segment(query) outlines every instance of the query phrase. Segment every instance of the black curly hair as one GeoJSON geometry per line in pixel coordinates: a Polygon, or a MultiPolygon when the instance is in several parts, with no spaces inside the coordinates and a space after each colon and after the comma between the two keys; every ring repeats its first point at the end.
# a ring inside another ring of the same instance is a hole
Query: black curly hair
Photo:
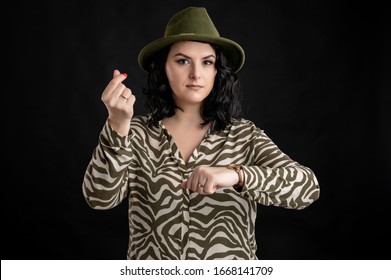
{"type": "MultiPolygon", "coordinates": [[[[216,66],[217,72],[214,85],[212,91],[205,100],[201,108],[201,116],[204,122],[200,125],[205,125],[212,121],[213,123],[212,130],[221,130],[225,129],[227,125],[232,124],[232,120],[241,116],[242,110],[239,98],[239,86],[237,74],[231,68],[227,59],[221,51],[217,47],[212,45],[216,53],[216,66]]],[[[147,86],[142,89],[146,97],[145,102],[145,106],[149,112],[148,126],[156,126],[161,119],[175,115],[175,109],[181,109],[176,105],[172,95],[172,91],[165,72],[165,65],[170,47],[170,45],[160,51],[155,57],[150,65],[147,80],[147,86]]]]}

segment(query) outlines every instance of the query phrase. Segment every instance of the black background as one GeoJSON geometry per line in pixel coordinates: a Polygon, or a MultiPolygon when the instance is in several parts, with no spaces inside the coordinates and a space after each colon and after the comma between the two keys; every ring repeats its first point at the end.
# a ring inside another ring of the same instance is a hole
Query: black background
{"type": "Polygon", "coordinates": [[[126,202],[111,210],[101,211],[89,208],[82,195],[81,186],[84,173],[107,115],[106,109],[99,98],[115,67],[129,75],[125,82],[137,97],[135,114],[144,114],[142,90],[145,74],[137,64],[137,54],[145,44],[162,36],[167,22],[174,13],[190,5],[206,7],[221,35],[237,41],[246,50],[246,64],[239,74],[243,91],[243,103],[246,118],[251,119],[269,135],[280,148],[294,159],[314,170],[321,186],[321,198],[308,208],[300,211],[260,206],[257,221],[258,256],[262,259],[390,259],[390,143],[390,21],[390,11],[383,1],[360,2],[336,1],[112,1],[17,1],[4,11],[5,17],[3,38],[4,78],[2,132],[3,168],[2,196],[3,232],[1,259],[126,259],[128,235],[126,202]]]}

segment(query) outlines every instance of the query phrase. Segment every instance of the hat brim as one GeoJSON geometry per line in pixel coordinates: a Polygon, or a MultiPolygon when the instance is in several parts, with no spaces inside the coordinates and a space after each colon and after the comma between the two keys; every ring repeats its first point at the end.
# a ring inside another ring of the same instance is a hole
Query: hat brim
{"type": "Polygon", "coordinates": [[[149,67],[155,54],[161,49],[170,45],[176,42],[183,41],[197,41],[201,42],[210,43],[219,47],[231,63],[234,71],[237,72],[241,69],[243,65],[245,60],[245,56],[244,51],[241,46],[237,43],[233,41],[223,37],[218,37],[206,36],[191,34],[183,34],[179,35],[175,35],[161,38],[151,42],[142,49],[139,54],[138,58],[138,62],[140,66],[144,71],[149,72],[149,67]]]}

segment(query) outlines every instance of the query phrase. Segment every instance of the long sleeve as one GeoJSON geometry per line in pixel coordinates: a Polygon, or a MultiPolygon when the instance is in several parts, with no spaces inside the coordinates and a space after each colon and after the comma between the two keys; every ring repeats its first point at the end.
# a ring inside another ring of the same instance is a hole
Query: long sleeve
{"type": "Polygon", "coordinates": [[[99,136],[99,142],[93,152],[92,158],[87,167],[84,177],[82,185],[83,194],[88,204],[95,209],[110,209],[121,203],[123,199],[127,196],[128,190],[128,167],[132,159],[133,154],[130,147],[130,143],[132,136],[122,136],[115,132],[106,120],[106,122],[99,136]]]}
{"type": "Polygon", "coordinates": [[[252,165],[243,166],[245,177],[245,183],[242,192],[243,196],[250,198],[263,205],[270,205],[299,210],[307,207],[319,198],[320,190],[318,181],[313,171],[309,168],[300,164],[281,151],[263,131],[254,127],[249,127],[253,139],[252,145],[254,160],[252,165]]]}

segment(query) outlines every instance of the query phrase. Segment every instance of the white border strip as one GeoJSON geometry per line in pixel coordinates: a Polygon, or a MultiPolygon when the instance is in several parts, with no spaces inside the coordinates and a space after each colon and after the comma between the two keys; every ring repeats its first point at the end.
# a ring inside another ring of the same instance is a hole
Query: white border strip
{"type": "Polygon", "coordinates": [[[23,279],[34,280],[74,280],[83,279],[106,280],[145,279],[162,280],[166,279],[173,280],[191,279],[204,280],[227,279],[244,280],[259,279],[282,280],[315,280],[354,279],[391,280],[391,260],[385,260],[268,260],[246,261],[193,261],[189,260],[179,261],[144,261],[116,260],[1,260],[1,280],[19,280],[23,279]]]}

